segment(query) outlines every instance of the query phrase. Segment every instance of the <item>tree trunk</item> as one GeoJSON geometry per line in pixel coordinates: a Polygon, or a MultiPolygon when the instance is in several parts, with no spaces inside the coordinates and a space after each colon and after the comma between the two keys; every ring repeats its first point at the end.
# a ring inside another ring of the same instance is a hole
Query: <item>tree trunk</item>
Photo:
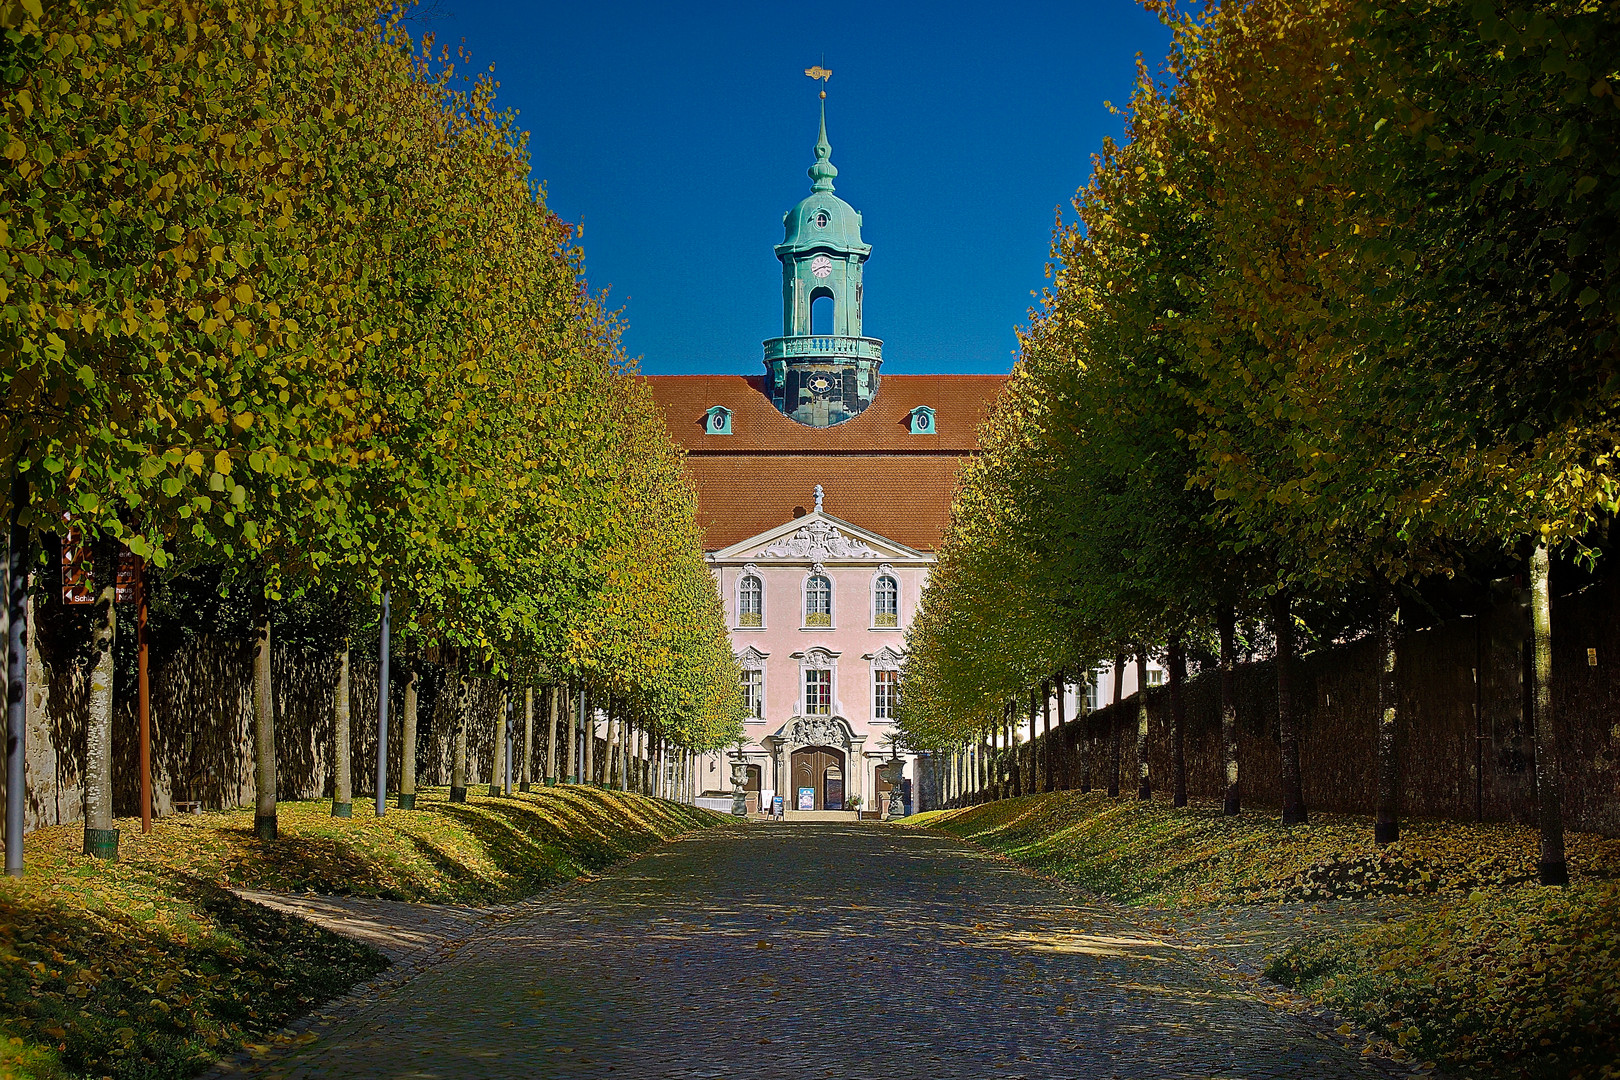
{"type": "Polygon", "coordinates": [[[1530,571],[1534,684],[1533,713],[1536,788],[1539,807],[1538,818],[1541,829],[1539,875],[1542,885],[1567,885],[1568,879],[1561,813],[1561,783],[1558,741],[1551,692],[1552,659],[1550,593],[1550,553],[1544,539],[1533,547],[1530,571]]]}
{"type": "Polygon", "coordinates": [[[401,809],[415,810],[416,786],[416,746],[418,726],[418,688],[419,672],[414,664],[408,672],[405,690],[402,724],[402,749],[399,805],[401,809]]]}
{"type": "Polygon", "coordinates": [[[534,688],[527,685],[524,690],[524,724],[519,783],[519,791],[528,793],[532,788],[531,765],[533,756],[534,688]]]}
{"type": "Polygon", "coordinates": [[[506,760],[509,702],[507,692],[503,689],[499,705],[494,731],[488,794],[492,797],[504,795],[504,779],[506,775],[506,760]]]}
{"type": "Polygon", "coordinates": [[[1137,654],[1138,692],[1137,725],[1137,748],[1139,781],[1138,800],[1147,800],[1151,798],[1151,786],[1149,752],[1149,713],[1147,695],[1147,660],[1145,648],[1141,648],[1137,654]]]}
{"type": "Polygon", "coordinates": [[[277,839],[277,787],[278,781],[272,684],[272,651],[271,624],[267,600],[258,631],[254,667],[254,707],[256,768],[255,833],[262,840],[277,839]]]}
{"type": "Polygon", "coordinates": [[[544,781],[548,786],[557,783],[557,751],[558,729],[560,721],[560,700],[562,696],[562,686],[553,685],[547,688],[548,714],[549,718],[546,729],[546,761],[544,781]]]}
{"type": "Polygon", "coordinates": [[[333,767],[333,799],[331,817],[352,817],[351,726],[350,685],[351,652],[347,636],[343,642],[339,657],[338,679],[334,694],[333,767]]]}
{"type": "Polygon", "coordinates": [[[112,793],[112,719],[114,703],[114,664],[113,647],[116,628],[116,576],[117,550],[114,544],[103,542],[95,545],[93,563],[95,603],[91,613],[91,668],[87,715],[84,779],[84,855],[116,860],[118,848],[118,833],[113,824],[112,793]]]}
{"type": "Polygon", "coordinates": [[[1379,669],[1377,681],[1378,724],[1376,737],[1378,777],[1375,822],[1375,844],[1386,845],[1399,840],[1399,777],[1398,738],[1399,692],[1397,662],[1399,611],[1395,589],[1390,583],[1381,583],[1378,598],[1378,621],[1379,669]]]}
{"type": "Polygon", "coordinates": [[[604,785],[610,788],[618,786],[617,759],[617,744],[618,728],[613,700],[610,696],[606,718],[604,761],[604,785]]]}
{"type": "Polygon", "coordinates": [[[24,474],[19,471],[14,476],[7,553],[6,591],[3,600],[5,606],[6,754],[5,870],[8,876],[22,876],[24,867],[23,826],[25,811],[27,661],[29,581],[33,543],[31,531],[22,524],[22,508],[29,502],[28,485],[24,474]]]}
{"type": "Polygon", "coordinates": [[[1292,699],[1292,672],[1294,653],[1294,630],[1290,596],[1286,590],[1279,589],[1271,598],[1272,627],[1276,642],[1278,728],[1280,743],[1282,794],[1282,824],[1289,825],[1308,823],[1308,814],[1303,798],[1300,747],[1292,699]]]}
{"type": "Polygon", "coordinates": [[[1173,806],[1184,807],[1188,805],[1185,751],[1185,707],[1183,689],[1186,667],[1181,635],[1177,633],[1169,639],[1167,657],[1171,730],[1173,806]]]}
{"type": "Polygon", "coordinates": [[[1217,612],[1220,643],[1219,678],[1221,733],[1225,763],[1225,786],[1224,815],[1237,816],[1241,810],[1239,779],[1239,736],[1236,708],[1235,675],[1235,609],[1230,605],[1222,605],[1217,612]]]}
{"type": "Polygon", "coordinates": [[[1015,703],[1009,701],[1006,713],[1007,735],[1007,752],[1009,767],[1010,797],[1020,797],[1023,793],[1022,774],[1015,703]]]}
{"type": "Polygon", "coordinates": [[[595,703],[587,692],[582,691],[582,718],[584,767],[585,783],[595,785],[598,781],[596,770],[595,737],[595,703]]]}
{"type": "Polygon", "coordinates": [[[1122,653],[1115,656],[1112,674],[1112,703],[1110,723],[1110,769],[1107,789],[1109,797],[1116,798],[1120,795],[1122,763],[1122,736],[1121,712],[1123,676],[1127,657],[1122,653]]]}
{"type": "Polygon", "coordinates": [[[1060,672],[1057,678],[1055,702],[1057,718],[1056,723],[1059,779],[1056,786],[1061,790],[1070,790],[1072,786],[1072,749],[1069,742],[1069,734],[1066,721],[1066,673],[1060,672]]]}
{"type": "Polygon", "coordinates": [[[584,707],[584,691],[570,692],[568,704],[569,712],[568,725],[568,735],[566,749],[566,763],[568,782],[576,785],[580,780],[578,769],[579,747],[579,729],[582,723],[584,707]]]}
{"type": "Polygon", "coordinates": [[[464,673],[458,676],[458,693],[455,726],[452,736],[452,765],[449,801],[453,803],[465,803],[467,798],[467,745],[471,692],[470,680],[464,673]]]}

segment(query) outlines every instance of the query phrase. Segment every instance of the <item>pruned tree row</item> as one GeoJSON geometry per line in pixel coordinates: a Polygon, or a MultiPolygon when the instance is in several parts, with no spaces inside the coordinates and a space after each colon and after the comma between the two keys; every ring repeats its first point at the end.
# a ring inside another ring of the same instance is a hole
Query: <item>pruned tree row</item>
{"type": "MultiPolygon", "coordinates": [[[[1564,880],[1550,653],[1549,567],[1598,561],[1617,502],[1616,417],[1620,415],[1620,106],[1620,6],[1601,4],[1252,0],[1186,14],[1164,7],[1175,41],[1162,75],[1140,71],[1122,142],[1107,144],[1054,240],[1052,282],[1022,336],[1022,357],[982,436],[983,455],[966,471],[938,572],[911,638],[901,715],[914,747],[993,748],[1008,711],[1054,673],[1164,657],[1174,701],[1189,647],[1228,674],[1239,649],[1275,655],[1284,821],[1307,823],[1289,670],[1300,650],[1375,634],[1384,656],[1376,711],[1379,841],[1400,835],[1396,634],[1482,597],[1491,578],[1517,578],[1529,594],[1531,706],[1545,882],[1564,880]]],[[[1227,810],[1240,809],[1236,734],[1228,735],[1227,810]]],[[[1141,775],[1140,795],[1164,780],[1141,775]]]]}
{"type": "MultiPolygon", "coordinates": [[[[235,3],[0,2],[0,155],[0,339],[10,623],[20,629],[27,578],[65,540],[83,551],[90,581],[109,588],[121,548],[160,578],[209,567],[221,591],[248,605],[260,640],[260,827],[273,834],[275,787],[270,631],[274,606],[305,597],[347,613],[333,650],[375,624],[386,597],[394,649],[434,653],[515,687],[582,686],[674,747],[709,749],[734,738],[743,712],[718,597],[702,559],[692,491],[651,399],[623,355],[614,314],[586,286],[575,232],[548,209],[513,116],[498,107],[490,75],[465,76],[431,40],[414,41],[386,8],[276,0],[235,3]]],[[[95,641],[128,632],[98,598],[95,641]]],[[[8,659],[14,705],[24,658],[14,633],[8,659]]],[[[105,753],[98,720],[89,753],[105,753]]]]}

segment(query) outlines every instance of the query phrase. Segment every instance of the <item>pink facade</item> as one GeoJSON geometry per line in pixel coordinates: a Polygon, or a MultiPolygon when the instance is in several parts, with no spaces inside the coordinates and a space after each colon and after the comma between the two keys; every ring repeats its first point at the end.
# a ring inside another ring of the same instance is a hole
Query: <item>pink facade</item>
{"type": "MultiPolygon", "coordinates": [[[[883,714],[894,706],[906,630],[913,620],[935,556],[904,546],[817,510],[709,555],[723,599],[734,648],[744,670],[745,690],[757,702],[744,753],[765,810],[774,795],[783,794],[788,811],[796,811],[807,798],[809,810],[849,810],[856,797],[862,810],[879,810],[877,764],[890,758],[892,720],[883,714]]],[[[701,789],[716,796],[730,793],[730,763],[718,754],[700,762],[701,789]]],[[[915,777],[915,762],[905,754],[907,778],[915,777]]]]}

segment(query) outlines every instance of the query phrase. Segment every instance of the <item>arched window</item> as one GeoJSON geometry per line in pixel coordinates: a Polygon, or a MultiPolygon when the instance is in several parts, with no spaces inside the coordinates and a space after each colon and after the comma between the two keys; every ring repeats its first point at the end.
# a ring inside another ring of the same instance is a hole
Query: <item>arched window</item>
{"type": "Polygon", "coordinates": [[[874,618],[873,625],[877,627],[898,627],[899,593],[897,580],[893,577],[885,574],[878,577],[874,585],[874,618]]]}
{"type": "Polygon", "coordinates": [[[762,584],[759,578],[750,573],[741,578],[738,588],[738,626],[743,627],[759,627],[763,626],[762,615],[762,584]]]}
{"type": "Polygon", "coordinates": [[[805,585],[805,610],[804,625],[818,627],[830,627],[832,623],[832,593],[830,580],[824,575],[817,573],[808,578],[805,585]]]}

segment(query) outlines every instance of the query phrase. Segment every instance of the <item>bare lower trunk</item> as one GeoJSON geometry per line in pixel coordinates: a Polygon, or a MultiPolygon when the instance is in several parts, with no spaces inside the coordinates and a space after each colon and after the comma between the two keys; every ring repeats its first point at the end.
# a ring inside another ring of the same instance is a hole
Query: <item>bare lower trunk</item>
{"type": "Polygon", "coordinates": [[[454,731],[452,737],[452,763],[449,801],[458,803],[467,801],[467,743],[471,690],[470,679],[462,674],[458,678],[458,696],[454,731]]]}
{"type": "Polygon", "coordinates": [[[339,657],[338,681],[334,692],[333,769],[333,803],[331,811],[333,817],[352,817],[352,790],[350,680],[351,654],[348,639],[344,638],[339,657]]]}
{"type": "Polygon", "coordinates": [[[546,755],[545,780],[547,784],[555,783],[557,778],[557,750],[558,728],[560,720],[560,701],[563,694],[561,686],[553,685],[547,691],[549,721],[546,730],[546,755]]]}
{"type": "Polygon", "coordinates": [[[578,783],[580,779],[578,768],[579,744],[579,730],[583,716],[584,704],[584,695],[582,690],[575,695],[571,693],[569,703],[568,734],[566,748],[566,769],[569,783],[578,783]]]}
{"type": "Polygon", "coordinates": [[[521,769],[519,777],[520,791],[526,792],[532,789],[531,766],[533,755],[534,703],[534,691],[532,687],[524,687],[524,726],[521,757],[521,769]]]}
{"type": "Polygon", "coordinates": [[[1282,793],[1282,821],[1284,825],[1304,824],[1308,822],[1307,810],[1303,799],[1300,748],[1292,697],[1292,672],[1294,653],[1294,632],[1290,595],[1280,588],[1271,598],[1272,627],[1276,642],[1278,728],[1280,743],[1282,793]]]}
{"type": "Polygon", "coordinates": [[[509,704],[508,695],[503,689],[495,723],[489,780],[489,795],[493,797],[504,794],[504,778],[506,774],[506,764],[505,757],[507,748],[508,718],[509,704]]]}
{"type": "Polygon", "coordinates": [[[1229,605],[1223,605],[1217,612],[1220,642],[1219,675],[1221,737],[1224,751],[1225,779],[1224,814],[1237,815],[1241,810],[1239,779],[1239,739],[1235,696],[1235,609],[1229,605]]]}
{"type": "Polygon", "coordinates": [[[1375,842],[1381,846],[1399,840],[1399,765],[1397,741],[1398,736],[1399,690],[1397,674],[1397,651],[1399,612],[1394,588],[1388,584],[1381,584],[1378,601],[1378,622],[1379,668],[1377,683],[1377,702],[1378,714],[1376,743],[1378,777],[1375,822],[1375,842]]]}
{"type": "Polygon", "coordinates": [[[272,648],[270,619],[267,612],[259,625],[254,665],[255,779],[256,787],[255,812],[255,832],[260,839],[273,840],[277,837],[277,786],[278,782],[272,685],[272,648]]]}
{"type": "Polygon", "coordinates": [[[91,613],[91,669],[87,715],[84,781],[84,854],[116,859],[118,838],[113,826],[112,789],[112,719],[114,703],[114,665],[113,646],[116,627],[115,591],[116,587],[116,551],[111,544],[99,544],[94,558],[95,604],[91,613]]]}
{"type": "Polygon", "coordinates": [[[1530,571],[1534,683],[1533,712],[1536,787],[1538,800],[1538,819],[1541,828],[1539,874],[1542,885],[1566,885],[1568,880],[1561,812],[1561,786],[1559,751],[1551,693],[1552,657],[1551,643],[1552,623],[1550,605],[1550,552],[1543,540],[1532,550],[1530,571]]]}
{"type": "Polygon", "coordinates": [[[1169,640],[1167,657],[1171,729],[1173,806],[1185,807],[1188,802],[1185,751],[1185,706],[1183,692],[1186,665],[1181,635],[1176,633],[1169,640]]]}
{"type": "Polygon", "coordinates": [[[416,792],[416,746],[418,726],[418,692],[419,674],[414,665],[408,673],[405,691],[402,727],[402,743],[400,789],[401,803],[413,808],[416,792]]]}
{"type": "Polygon", "coordinates": [[[595,737],[595,704],[588,693],[582,693],[582,702],[583,753],[584,757],[583,768],[586,783],[595,784],[598,780],[596,772],[595,737]]]}
{"type": "Polygon", "coordinates": [[[1149,717],[1147,687],[1147,658],[1145,648],[1137,652],[1138,691],[1137,724],[1137,750],[1139,779],[1138,800],[1151,799],[1151,784],[1149,754],[1149,717]]]}
{"type": "Polygon", "coordinates": [[[609,787],[617,787],[617,745],[618,727],[611,697],[606,720],[604,776],[604,784],[609,787]]]}
{"type": "Polygon", "coordinates": [[[1110,760],[1108,784],[1107,790],[1109,797],[1118,798],[1121,789],[1122,753],[1122,734],[1121,711],[1123,674],[1125,670],[1126,656],[1118,653],[1115,658],[1112,673],[1113,691],[1110,724],[1110,760]]]}
{"type": "Polygon", "coordinates": [[[1010,776],[1010,796],[1017,797],[1023,794],[1022,774],[1016,716],[1016,706],[1010,702],[1007,711],[1007,739],[1010,776]]]}

